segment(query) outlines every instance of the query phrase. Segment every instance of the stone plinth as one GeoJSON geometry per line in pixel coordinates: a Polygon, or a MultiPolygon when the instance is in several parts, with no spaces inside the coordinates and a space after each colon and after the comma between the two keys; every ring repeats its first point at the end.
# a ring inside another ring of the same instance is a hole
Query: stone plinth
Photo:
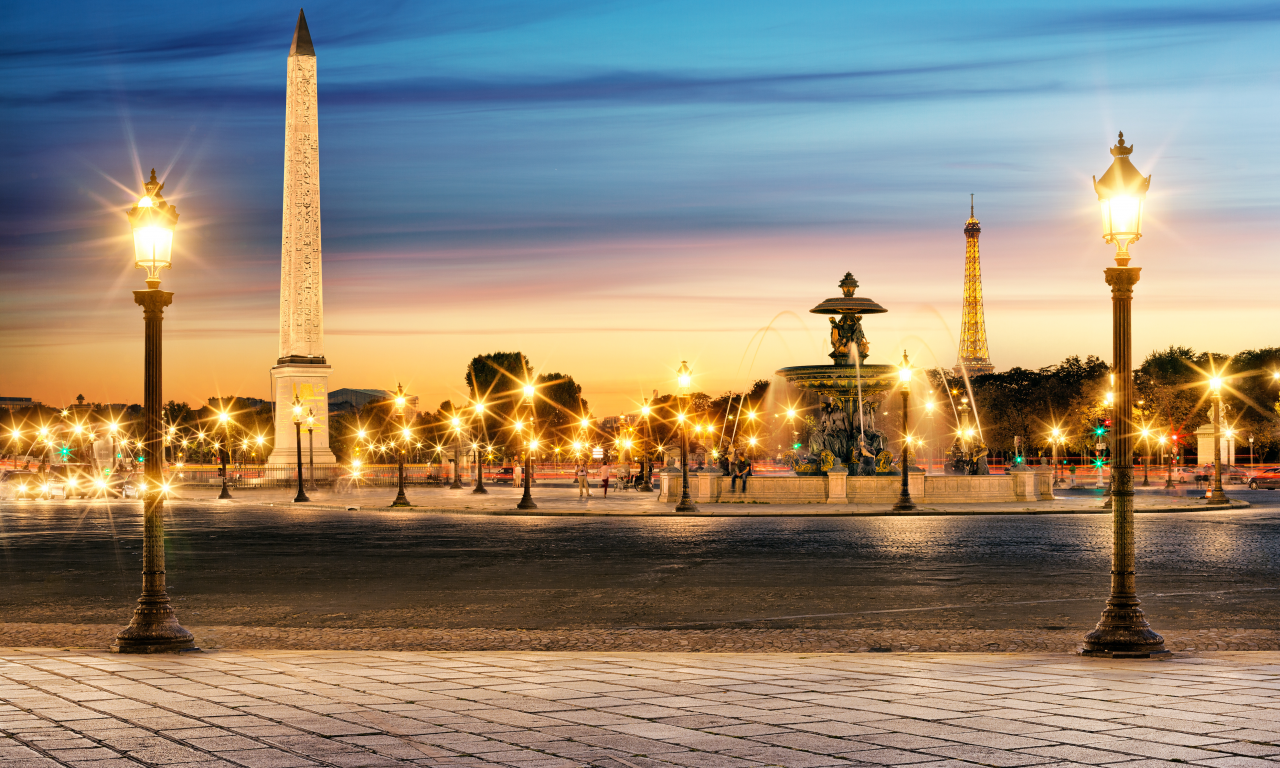
{"type": "MultiPolygon", "coordinates": [[[[268,458],[268,464],[296,466],[297,447],[292,407],[295,393],[302,399],[304,419],[309,407],[315,414],[314,439],[314,460],[316,464],[331,464],[337,461],[329,446],[328,411],[328,377],[331,369],[330,365],[276,365],[271,371],[275,411],[275,439],[272,452],[268,458]]],[[[302,431],[303,464],[309,464],[308,437],[304,420],[302,431]]]]}

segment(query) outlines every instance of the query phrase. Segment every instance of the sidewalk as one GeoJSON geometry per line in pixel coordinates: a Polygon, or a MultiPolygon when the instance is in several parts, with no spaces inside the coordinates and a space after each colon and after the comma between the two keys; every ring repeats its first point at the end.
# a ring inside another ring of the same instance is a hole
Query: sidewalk
{"type": "Polygon", "coordinates": [[[1234,653],[1159,661],[1106,661],[1062,655],[819,655],[308,652],[219,652],[145,658],[24,648],[0,653],[0,763],[9,768],[179,766],[190,768],[291,768],[305,766],[505,766],[511,768],[600,768],[898,766],[922,768],[1106,766],[1112,768],[1280,768],[1280,652],[1234,653]]]}
{"type": "MultiPolygon", "coordinates": [[[[410,487],[406,492],[415,512],[490,515],[547,515],[664,516],[675,515],[673,504],[658,503],[656,493],[612,490],[606,498],[597,487],[591,499],[579,499],[577,489],[535,486],[531,493],[539,508],[528,512],[515,509],[523,490],[506,486],[488,486],[488,494],[473,494],[470,488],[455,490],[444,488],[410,487]]],[[[1063,491],[1052,501],[931,505],[920,505],[915,512],[895,513],[891,504],[801,504],[735,503],[699,504],[701,516],[970,515],[1047,514],[1110,514],[1101,507],[1102,491],[1063,491]]],[[[233,501],[217,501],[219,488],[183,487],[179,492],[182,501],[233,505],[237,504],[310,506],[328,509],[359,509],[388,507],[396,495],[396,488],[369,488],[343,493],[326,490],[308,491],[309,503],[293,504],[296,491],[280,489],[250,489],[233,491],[233,501]]],[[[1247,508],[1248,502],[1237,501],[1229,505],[1208,505],[1195,495],[1171,495],[1145,491],[1134,496],[1137,512],[1182,512],[1247,508]]]]}

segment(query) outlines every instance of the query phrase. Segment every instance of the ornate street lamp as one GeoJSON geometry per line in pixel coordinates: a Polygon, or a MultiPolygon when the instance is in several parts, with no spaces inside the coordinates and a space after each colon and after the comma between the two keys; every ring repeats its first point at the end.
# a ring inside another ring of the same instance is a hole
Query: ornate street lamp
{"type": "Polygon", "coordinates": [[[307,423],[308,437],[308,467],[309,485],[311,490],[318,490],[314,468],[314,451],[313,432],[315,424],[314,408],[308,407],[307,423]]]}
{"type": "Polygon", "coordinates": [[[228,411],[224,410],[219,413],[219,420],[224,429],[224,434],[226,442],[226,452],[220,451],[220,460],[222,471],[222,488],[218,499],[223,500],[232,498],[229,489],[228,481],[229,471],[228,465],[229,461],[231,447],[230,424],[230,417],[228,411]]]}
{"type": "Polygon", "coordinates": [[[686,361],[682,361],[681,365],[677,372],[678,395],[680,411],[677,416],[680,425],[681,435],[681,467],[682,475],[681,498],[675,509],[676,512],[692,514],[699,511],[697,507],[693,502],[690,494],[688,464],[688,420],[685,413],[689,399],[691,384],[691,370],[686,361]]]}
{"type": "Polygon", "coordinates": [[[461,441],[461,433],[462,427],[460,418],[454,415],[451,419],[451,428],[454,433],[454,480],[450,487],[452,489],[462,489],[463,487],[460,478],[460,457],[459,453],[461,441]]]}
{"type": "Polygon", "coordinates": [[[641,411],[645,426],[645,434],[641,455],[641,469],[642,477],[640,485],[637,490],[644,492],[652,492],[653,488],[651,483],[652,467],[652,437],[650,423],[650,415],[651,411],[649,400],[645,399],[642,406],[641,411]]]}
{"type": "Polygon", "coordinates": [[[295,387],[295,396],[292,403],[293,422],[295,426],[296,446],[297,446],[296,455],[298,491],[294,503],[311,501],[304,490],[303,463],[301,445],[301,425],[304,419],[303,412],[303,404],[295,387]]]}
{"type": "MultiPolygon", "coordinates": [[[[483,482],[484,466],[479,443],[472,435],[474,456],[475,456],[474,465],[476,468],[476,480],[472,494],[488,494],[483,482]]],[[[481,426],[484,426],[483,417],[485,406],[483,402],[475,402],[474,409],[474,418],[481,419],[481,426]]]]}
{"type": "Polygon", "coordinates": [[[909,490],[910,441],[909,434],[909,399],[912,370],[905,350],[898,374],[902,401],[902,428],[903,444],[900,464],[901,472],[901,482],[899,498],[892,508],[896,512],[911,511],[915,509],[909,490]]]}
{"type": "Polygon", "coordinates": [[[1215,376],[1209,380],[1210,397],[1213,403],[1214,469],[1214,481],[1212,489],[1205,497],[1208,504],[1224,504],[1229,502],[1222,488],[1221,424],[1221,396],[1222,378],[1215,376]]]}
{"type": "Polygon", "coordinates": [[[1149,487],[1149,471],[1150,449],[1149,441],[1150,431],[1148,428],[1143,428],[1140,432],[1140,439],[1144,447],[1144,456],[1143,460],[1144,472],[1142,487],[1149,487]]]}
{"type": "Polygon", "coordinates": [[[145,269],[147,290],[134,291],[134,301],[144,309],[144,466],[145,486],[143,493],[143,583],[142,592],[130,624],[117,635],[112,651],[124,653],[148,653],[190,650],[195,648],[193,635],[178,623],[167,596],[163,520],[164,511],[162,397],[162,324],[164,307],[171,305],[173,293],[159,290],[159,269],[171,267],[173,234],[179,214],[160,194],[164,185],[157,180],[153,169],[144,194],[127,214],[133,231],[135,267],[145,269]]]}
{"type": "Polygon", "coordinates": [[[534,428],[534,401],[535,389],[532,384],[526,383],[523,388],[523,400],[527,413],[529,422],[529,436],[526,442],[523,479],[523,495],[516,508],[524,510],[538,508],[531,495],[532,454],[537,445],[534,428]]]}
{"type": "Polygon", "coordinates": [[[1129,266],[1128,245],[1141,237],[1141,214],[1151,177],[1143,177],[1129,161],[1133,146],[1126,146],[1121,133],[1117,145],[1110,150],[1114,160],[1101,179],[1095,179],[1095,190],[1101,205],[1104,241],[1116,246],[1115,267],[1105,269],[1105,280],[1112,288],[1113,324],[1113,369],[1116,386],[1112,480],[1113,544],[1110,595],[1097,627],[1085,637],[1082,655],[1113,657],[1148,657],[1167,654],[1162,637],[1151,629],[1140,607],[1135,584],[1134,499],[1132,457],[1132,427],[1133,381],[1131,363],[1131,306],[1134,286],[1139,279],[1140,268],[1129,266]]]}
{"type": "MultiPolygon", "coordinates": [[[[407,507],[412,506],[405,493],[404,448],[397,446],[398,488],[397,496],[391,505],[393,507],[407,507]]],[[[400,427],[401,437],[407,445],[408,430],[404,420],[404,413],[407,401],[402,385],[398,383],[394,399],[394,404],[400,427]]]]}

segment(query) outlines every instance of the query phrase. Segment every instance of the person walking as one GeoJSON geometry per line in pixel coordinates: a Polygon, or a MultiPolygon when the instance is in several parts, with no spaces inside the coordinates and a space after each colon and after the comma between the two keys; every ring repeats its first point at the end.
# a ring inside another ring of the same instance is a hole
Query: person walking
{"type": "Polygon", "coordinates": [[[626,461],[622,465],[619,475],[619,486],[622,491],[630,490],[632,485],[632,471],[630,461],[626,461]]]}
{"type": "Polygon", "coordinates": [[[578,483],[579,492],[580,492],[579,498],[589,497],[593,494],[590,493],[588,471],[585,462],[578,462],[575,472],[578,483]]]}
{"type": "Polygon", "coordinates": [[[611,467],[607,461],[602,463],[600,474],[600,478],[603,491],[603,495],[606,499],[608,490],[611,471],[611,467]]]}

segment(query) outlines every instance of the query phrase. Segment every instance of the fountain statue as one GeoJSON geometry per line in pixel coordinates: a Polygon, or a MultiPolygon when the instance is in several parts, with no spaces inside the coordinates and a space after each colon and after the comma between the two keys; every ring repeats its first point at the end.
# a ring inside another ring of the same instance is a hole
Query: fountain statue
{"type": "Polygon", "coordinates": [[[815,392],[822,400],[809,441],[809,458],[795,468],[798,475],[807,475],[844,471],[852,475],[896,474],[898,470],[886,467],[876,459],[887,449],[885,437],[875,428],[875,414],[884,393],[892,386],[896,368],[888,365],[869,365],[864,362],[870,355],[870,345],[862,326],[862,315],[886,313],[886,309],[870,299],[854,295],[859,284],[850,272],[838,284],[843,295],[823,301],[810,312],[829,316],[832,365],[790,366],[776,372],[800,389],[815,392]]]}

